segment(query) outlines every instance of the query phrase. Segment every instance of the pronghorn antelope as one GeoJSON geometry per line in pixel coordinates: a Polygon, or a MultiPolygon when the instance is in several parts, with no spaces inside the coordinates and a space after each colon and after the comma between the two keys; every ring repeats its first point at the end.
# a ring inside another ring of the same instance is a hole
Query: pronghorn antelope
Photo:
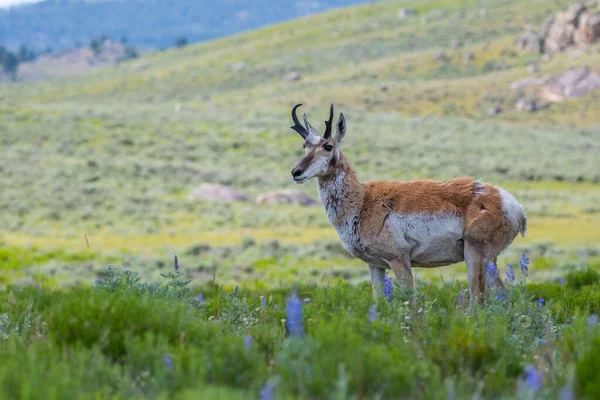
{"type": "MultiPolygon", "coordinates": [[[[527,218],[521,204],[506,190],[468,178],[458,178],[440,182],[429,180],[405,181],[376,181],[360,183],[348,160],[341,152],[340,145],[346,133],[346,122],[341,112],[336,127],[336,133],[332,136],[333,103],[323,136],[312,127],[304,113],[304,126],[299,122],[296,112],[299,104],[292,108],[293,129],[304,139],[305,155],[291,172],[293,180],[301,184],[316,176],[319,196],[330,222],[336,230],[347,251],[368,264],[375,295],[380,291],[386,269],[391,268],[400,282],[414,288],[411,267],[440,267],[463,261],[467,263],[469,287],[472,299],[478,298],[482,301],[486,285],[486,264],[491,261],[496,262],[497,255],[512,243],[519,232],[524,238],[527,227],[527,218]]],[[[505,287],[496,275],[495,286],[505,287]]]]}

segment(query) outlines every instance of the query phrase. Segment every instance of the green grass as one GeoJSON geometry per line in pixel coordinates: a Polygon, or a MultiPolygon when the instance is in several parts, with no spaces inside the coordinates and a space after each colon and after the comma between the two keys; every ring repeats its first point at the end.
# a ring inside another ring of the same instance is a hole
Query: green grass
{"type": "MultiPolygon", "coordinates": [[[[596,93],[578,101],[555,104],[537,113],[519,113],[512,107],[517,95],[509,89],[510,82],[530,75],[525,66],[539,57],[514,52],[514,38],[526,23],[540,24],[551,11],[567,8],[568,1],[555,1],[536,8],[524,0],[378,2],[329,12],[247,33],[148,56],[149,69],[133,73],[130,62],[96,71],[88,75],[51,81],[0,86],[0,238],[17,256],[0,265],[2,283],[35,281],[58,286],[86,282],[106,263],[131,263],[148,277],[156,277],[165,258],[205,243],[215,249],[209,266],[191,256],[186,262],[204,279],[214,273],[225,282],[262,280],[269,285],[298,281],[317,282],[331,270],[352,282],[360,282],[368,276],[362,263],[324,249],[324,243],[340,243],[320,207],[258,206],[252,203],[221,204],[188,200],[188,195],[201,181],[231,185],[253,197],[269,189],[294,188],[316,198],[315,184],[294,185],[288,175],[302,154],[300,139],[289,128],[291,106],[301,101],[316,127],[325,116],[330,101],[347,117],[349,131],[343,148],[363,181],[375,179],[443,179],[468,175],[511,189],[524,206],[530,219],[527,238],[518,240],[501,258],[502,263],[526,250],[546,259],[535,279],[556,276],[581,253],[594,257],[599,248],[600,174],[597,164],[600,98],[596,93]],[[417,8],[418,16],[401,20],[396,16],[399,7],[417,8]],[[289,70],[301,72],[301,81],[287,83],[282,79],[289,70]],[[275,239],[286,251],[275,258],[268,249],[275,239]],[[504,111],[494,118],[486,115],[490,105],[500,105],[504,111]],[[92,253],[93,264],[65,256],[92,253]],[[435,61],[435,54],[445,50],[450,61],[435,61]],[[467,51],[476,55],[472,63],[462,60],[467,51]],[[257,244],[249,250],[242,244],[249,239],[257,244]],[[463,42],[463,47],[451,48],[452,41],[463,42]],[[243,62],[241,71],[231,66],[243,62]]],[[[541,65],[542,73],[555,73],[570,67],[595,64],[597,48],[576,56],[560,53],[541,65]]],[[[423,279],[462,276],[464,265],[421,272],[423,279]]]]}
{"type": "Polygon", "coordinates": [[[502,296],[490,292],[484,307],[470,303],[464,280],[442,286],[418,284],[413,307],[408,293],[396,285],[389,296],[375,300],[368,284],[351,285],[328,278],[322,286],[303,285],[295,289],[225,288],[215,281],[191,291],[181,269],[165,273],[160,281],[146,282],[129,269],[105,269],[92,287],[63,291],[15,287],[0,293],[0,390],[6,398],[39,399],[63,398],[67,395],[82,398],[257,398],[268,386],[278,399],[364,398],[470,398],[475,392],[482,398],[557,398],[560,393],[569,393],[577,398],[594,398],[597,388],[600,326],[593,315],[600,312],[599,273],[585,268],[568,274],[563,283],[527,284],[527,276],[515,270],[516,280],[502,296]],[[530,367],[542,374],[538,387],[530,382],[530,367]],[[293,305],[295,295],[299,304],[293,305]]]}

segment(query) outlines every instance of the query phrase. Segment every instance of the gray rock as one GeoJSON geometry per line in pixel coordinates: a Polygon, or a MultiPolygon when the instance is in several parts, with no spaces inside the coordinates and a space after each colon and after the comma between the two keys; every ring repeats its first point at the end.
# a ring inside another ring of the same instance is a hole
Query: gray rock
{"type": "Polygon", "coordinates": [[[541,86],[545,84],[548,80],[552,78],[550,75],[546,75],[539,77],[524,78],[516,81],[511,82],[510,88],[514,90],[519,90],[527,87],[534,86],[541,86]]]}
{"type": "Polygon", "coordinates": [[[535,99],[531,99],[521,98],[516,102],[515,107],[517,111],[534,112],[538,110],[538,107],[537,102],[535,99]]]}
{"type": "Polygon", "coordinates": [[[516,45],[517,49],[521,51],[536,54],[541,52],[543,48],[543,40],[541,36],[532,28],[528,28],[517,38],[516,45]]]}
{"type": "Polygon", "coordinates": [[[448,61],[449,58],[445,52],[438,52],[434,57],[435,60],[438,61],[448,61]]]}
{"type": "Polygon", "coordinates": [[[535,74],[539,73],[540,72],[540,68],[539,63],[535,62],[529,64],[527,68],[530,73],[535,74]]]}
{"type": "Polygon", "coordinates": [[[287,189],[283,189],[274,191],[262,193],[257,196],[256,201],[259,204],[285,204],[305,206],[311,206],[319,204],[318,201],[298,191],[287,189]]]}
{"type": "Polygon", "coordinates": [[[288,82],[297,81],[301,79],[301,75],[299,72],[294,71],[287,73],[284,77],[284,81],[288,82]]]}
{"type": "Polygon", "coordinates": [[[501,108],[497,106],[492,106],[494,107],[490,107],[487,111],[487,115],[490,116],[495,116],[501,113],[502,112],[501,108]]]}
{"type": "Polygon", "coordinates": [[[227,186],[217,184],[203,183],[198,186],[190,195],[190,199],[195,200],[205,200],[223,202],[249,201],[250,199],[248,196],[234,189],[227,186]]]}
{"type": "Polygon", "coordinates": [[[417,10],[404,8],[398,11],[398,17],[402,19],[403,19],[414,16],[417,14],[416,11],[417,10]]]}
{"type": "Polygon", "coordinates": [[[581,67],[583,68],[573,69],[551,78],[542,86],[542,97],[549,101],[560,101],[571,98],[579,98],[587,95],[592,92],[600,90],[600,75],[592,71],[587,67],[581,67]]]}
{"type": "Polygon", "coordinates": [[[476,57],[475,58],[475,54],[471,52],[467,52],[463,54],[463,60],[467,62],[474,61],[476,57]]]}

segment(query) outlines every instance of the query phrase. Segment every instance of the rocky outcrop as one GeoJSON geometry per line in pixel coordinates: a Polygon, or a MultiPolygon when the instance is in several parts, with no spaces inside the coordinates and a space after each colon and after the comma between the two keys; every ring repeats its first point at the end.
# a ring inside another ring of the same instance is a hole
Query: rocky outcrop
{"type": "Polygon", "coordinates": [[[563,12],[558,12],[548,17],[545,22],[540,34],[532,27],[527,27],[523,33],[517,38],[516,45],[519,50],[534,53],[553,53],[567,50],[573,47],[585,47],[600,42],[600,12],[598,5],[590,4],[587,6],[581,3],[576,3],[563,12]]]}

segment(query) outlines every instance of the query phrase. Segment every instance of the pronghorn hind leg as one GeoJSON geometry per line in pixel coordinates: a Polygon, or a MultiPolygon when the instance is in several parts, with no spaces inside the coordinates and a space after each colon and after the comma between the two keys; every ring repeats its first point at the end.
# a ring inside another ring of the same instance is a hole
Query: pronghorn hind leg
{"type": "Polygon", "coordinates": [[[468,281],[471,297],[471,301],[477,300],[483,303],[485,290],[485,274],[486,272],[485,259],[481,251],[479,246],[472,244],[465,240],[464,249],[464,257],[467,267],[468,281]]]}
{"type": "Polygon", "coordinates": [[[502,291],[506,291],[507,289],[502,280],[500,275],[500,271],[498,267],[497,258],[498,257],[494,257],[494,263],[496,267],[496,278],[493,283],[493,286],[498,289],[502,291]]]}
{"type": "Polygon", "coordinates": [[[369,268],[371,279],[371,283],[373,291],[374,296],[377,298],[381,296],[383,292],[383,284],[385,273],[385,269],[378,267],[379,266],[369,264],[369,268]]]}

